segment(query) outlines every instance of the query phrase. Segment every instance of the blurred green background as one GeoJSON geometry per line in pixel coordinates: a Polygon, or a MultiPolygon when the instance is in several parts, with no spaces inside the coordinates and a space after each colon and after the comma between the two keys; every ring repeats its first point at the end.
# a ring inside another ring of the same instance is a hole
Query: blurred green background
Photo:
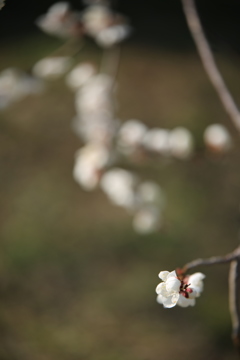
{"type": "MultiPolygon", "coordinates": [[[[155,179],[166,191],[168,203],[165,215],[165,231],[145,236],[136,235],[132,229],[131,218],[121,209],[111,205],[101,191],[86,193],[72,179],[74,153],[82,145],[71,129],[71,120],[75,112],[73,94],[65,87],[63,79],[52,83],[44,94],[27,98],[0,113],[0,161],[1,165],[0,188],[1,207],[0,212],[1,235],[0,268],[0,360],[7,360],[131,360],[220,359],[237,359],[232,347],[227,285],[228,265],[199,269],[206,274],[205,291],[194,308],[184,309],[177,307],[168,311],[156,303],[155,288],[159,281],[157,276],[160,270],[172,270],[195,258],[224,254],[233,250],[239,243],[240,157],[240,145],[239,136],[222,108],[210,84],[194,51],[183,52],[156,48],[131,43],[124,46],[118,77],[119,85],[117,95],[119,104],[118,115],[121,119],[139,118],[151,127],[157,126],[171,129],[180,125],[191,130],[196,141],[196,154],[191,161],[156,161],[128,165],[145,179],[155,179]],[[209,156],[203,145],[202,135],[206,125],[217,122],[226,125],[234,138],[234,149],[223,157],[209,156]]],[[[0,70],[13,65],[27,70],[38,60],[57,48],[59,42],[44,36],[33,34],[1,43],[0,70]]],[[[218,62],[226,81],[238,101],[240,96],[239,87],[240,69],[238,56],[227,58],[218,54],[218,62]]],[[[79,61],[90,57],[99,62],[101,51],[90,43],[79,57],[79,61]]]]}

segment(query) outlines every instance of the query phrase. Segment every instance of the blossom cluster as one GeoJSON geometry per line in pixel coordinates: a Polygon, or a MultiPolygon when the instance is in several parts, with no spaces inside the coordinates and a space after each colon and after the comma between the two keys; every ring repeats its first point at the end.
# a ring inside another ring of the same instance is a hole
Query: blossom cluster
{"type": "Polygon", "coordinates": [[[162,281],[156,288],[157,298],[157,302],[161,304],[166,308],[171,308],[177,305],[183,307],[194,306],[196,301],[195,299],[200,296],[203,290],[203,280],[205,277],[205,275],[199,272],[195,273],[191,275],[187,275],[183,277],[178,277],[175,271],[170,272],[166,271],[162,271],[159,273],[159,277],[162,281]]]}

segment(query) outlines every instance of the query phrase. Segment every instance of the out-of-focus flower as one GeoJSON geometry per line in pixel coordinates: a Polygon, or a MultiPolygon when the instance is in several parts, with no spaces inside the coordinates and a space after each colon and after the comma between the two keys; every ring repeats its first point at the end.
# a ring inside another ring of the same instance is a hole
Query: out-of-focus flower
{"type": "Polygon", "coordinates": [[[135,196],[135,188],[137,180],[135,176],[129,171],[118,168],[114,168],[106,172],[105,172],[101,179],[100,185],[102,189],[114,204],[128,209],[134,209],[136,201],[135,196]]]}
{"type": "Polygon", "coordinates": [[[138,120],[127,120],[121,127],[118,134],[117,141],[119,149],[119,150],[125,154],[130,154],[140,146],[143,138],[146,133],[147,129],[146,125],[145,125],[141,122],[138,120]]]}
{"type": "Polygon", "coordinates": [[[81,63],[72,69],[69,73],[66,78],[66,82],[69,87],[73,90],[77,90],[89,80],[92,76],[96,74],[96,68],[90,63],[81,63]]]}
{"type": "Polygon", "coordinates": [[[131,31],[130,27],[129,26],[124,24],[120,24],[120,25],[111,26],[99,32],[96,36],[96,41],[100,46],[105,47],[109,47],[120,42],[126,38],[127,38],[131,31]]]}
{"type": "Polygon", "coordinates": [[[12,68],[8,68],[0,73],[0,109],[8,106],[13,102],[17,101],[30,94],[35,94],[40,93],[43,89],[43,85],[41,81],[17,69],[12,68]]]}
{"type": "Polygon", "coordinates": [[[148,234],[157,231],[161,226],[161,215],[160,211],[158,207],[153,205],[145,205],[136,212],[133,219],[133,227],[136,232],[142,234],[148,234]]]}
{"type": "Polygon", "coordinates": [[[173,156],[180,159],[187,159],[191,157],[193,153],[194,147],[194,143],[192,135],[188,129],[181,127],[177,127],[170,132],[169,142],[170,144],[170,151],[173,156]]]}
{"type": "Polygon", "coordinates": [[[97,115],[101,112],[101,114],[107,115],[111,115],[113,111],[113,102],[111,90],[112,90],[113,82],[112,78],[107,75],[101,74],[92,77],[80,88],[76,94],[76,98],[75,102],[77,111],[79,115],[86,115],[90,116],[97,115]]]}
{"type": "Polygon", "coordinates": [[[82,18],[84,29],[88,35],[93,37],[100,46],[106,47],[111,46],[121,41],[129,35],[130,31],[130,27],[126,23],[125,19],[121,15],[113,13],[109,8],[103,4],[97,4],[97,3],[88,7],[83,13],[82,18]]]}
{"type": "Polygon", "coordinates": [[[63,38],[68,38],[74,36],[80,36],[82,33],[82,27],[80,19],[80,14],[76,12],[71,11],[69,3],[65,2],[58,2],[51,6],[46,14],[39,17],[36,21],[36,25],[43,31],[51,35],[63,38]]]}
{"type": "Polygon", "coordinates": [[[40,60],[34,65],[33,70],[34,75],[40,78],[46,79],[50,79],[54,80],[57,79],[66,73],[69,69],[71,65],[71,58],[69,57],[48,57],[40,60]]]}
{"type": "Polygon", "coordinates": [[[148,130],[144,137],[143,141],[143,145],[148,151],[152,151],[164,156],[169,155],[170,151],[170,143],[169,139],[170,131],[165,129],[155,128],[148,130]]]}
{"type": "Polygon", "coordinates": [[[111,155],[108,148],[100,144],[90,143],[83,147],[76,153],[73,174],[74,179],[80,184],[83,189],[88,190],[93,190],[98,184],[101,176],[101,172],[104,168],[110,161],[111,155]]]}
{"type": "Polygon", "coordinates": [[[106,144],[110,144],[119,126],[119,122],[117,119],[113,119],[109,117],[102,116],[100,114],[97,116],[77,116],[73,118],[72,124],[72,128],[75,133],[85,142],[98,142],[106,144]]]}
{"type": "Polygon", "coordinates": [[[223,125],[219,124],[214,124],[207,127],[204,132],[204,141],[207,147],[212,151],[218,153],[224,153],[228,151],[231,148],[232,144],[232,140],[231,136],[228,131],[223,125]]]}
{"type": "Polygon", "coordinates": [[[203,280],[205,277],[205,275],[199,272],[189,276],[184,277],[181,281],[177,276],[175,271],[170,272],[166,271],[162,271],[159,273],[159,277],[162,281],[156,288],[157,297],[157,301],[165,307],[170,309],[176,305],[183,307],[194,306],[195,304],[195,298],[200,296],[200,295],[203,290],[203,280]]]}
{"type": "Polygon", "coordinates": [[[0,11],[2,8],[5,4],[5,2],[4,4],[5,0],[0,0],[0,11]]]}
{"type": "Polygon", "coordinates": [[[162,209],[165,205],[166,201],[164,192],[158,184],[152,181],[145,181],[138,186],[137,191],[137,195],[138,201],[140,205],[147,204],[152,204],[156,205],[160,209],[162,209]]]}

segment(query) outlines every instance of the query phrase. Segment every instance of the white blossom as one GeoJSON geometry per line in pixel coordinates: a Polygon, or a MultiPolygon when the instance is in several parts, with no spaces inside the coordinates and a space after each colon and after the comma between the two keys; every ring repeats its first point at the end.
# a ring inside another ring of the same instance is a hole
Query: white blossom
{"type": "Polygon", "coordinates": [[[195,306],[195,298],[199,297],[203,289],[203,280],[205,277],[205,275],[199,272],[189,276],[184,277],[182,280],[179,279],[175,271],[170,272],[166,271],[162,271],[159,273],[159,277],[162,281],[156,288],[157,297],[157,301],[165,307],[168,308],[174,307],[176,304],[182,307],[195,306]]]}
{"type": "Polygon", "coordinates": [[[193,153],[194,143],[192,135],[189,130],[186,129],[182,127],[177,127],[170,132],[170,136],[169,140],[170,144],[170,150],[172,155],[177,158],[182,159],[188,159],[193,153]]]}
{"type": "Polygon", "coordinates": [[[148,234],[157,231],[161,226],[161,214],[159,209],[157,206],[149,205],[145,205],[136,212],[133,219],[133,227],[136,232],[142,234],[148,234]]]}
{"type": "Polygon", "coordinates": [[[104,167],[109,163],[111,156],[109,149],[101,144],[90,143],[83,147],[76,153],[73,174],[74,179],[86,190],[93,190],[98,184],[101,176],[101,172],[104,167]]]}
{"type": "Polygon", "coordinates": [[[95,67],[92,64],[88,63],[80,63],[80,64],[73,68],[69,73],[66,78],[66,84],[73,90],[77,90],[88,81],[94,75],[95,75],[96,71],[95,67]]]}
{"type": "Polygon", "coordinates": [[[94,115],[96,116],[100,114],[108,115],[112,115],[113,111],[113,106],[112,91],[113,81],[111,77],[103,74],[98,74],[100,75],[93,76],[77,91],[76,96],[75,102],[77,111],[79,115],[94,115]]]}
{"type": "Polygon", "coordinates": [[[130,33],[130,28],[128,25],[122,24],[118,24],[120,25],[111,26],[105,29],[104,29],[97,34],[96,35],[96,41],[100,46],[105,47],[109,47],[114,45],[120,42],[126,38],[130,33]]]}
{"type": "Polygon", "coordinates": [[[231,147],[232,143],[232,139],[231,136],[228,131],[223,125],[219,124],[212,124],[205,129],[204,134],[204,141],[206,145],[210,150],[221,153],[227,152],[231,147]]]}
{"type": "Polygon", "coordinates": [[[71,65],[71,58],[67,57],[48,57],[38,61],[34,66],[33,68],[33,72],[37,77],[45,79],[53,79],[51,80],[57,79],[67,72],[69,69],[71,65]]]}
{"type": "Polygon", "coordinates": [[[87,34],[93,37],[100,46],[107,47],[111,46],[123,40],[129,35],[130,31],[130,27],[126,23],[125,19],[121,15],[113,13],[108,6],[106,6],[103,4],[97,4],[97,3],[90,6],[83,12],[82,17],[84,28],[87,34]]]}
{"type": "Polygon", "coordinates": [[[109,170],[102,176],[101,180],[100,185],[102,189],[114,204],[128,209],[134,209],[136,200],[135,197],[135,189],[137,178],[129,171],[118,168],[114,168],[109,170]]]}
{"type": "Polygon", "coordinates": [[[101,5],[97,4],[93,4],[95,5],[90,6],[83,12],[82,17],[83,24],[86,32],[90,35],[94,37],[102,30],[110,26],[113,20],[112,17],[112,13],[108,7],[106,6],[101,5]]]}
{"type": "Polygon", "coordinates": [[[138,120],[132,119],[134,120],[129,120],[124,123],[119,130],[117,141],[119,149],[119,150],[125,154],[129,154],[135,150],[136,150],[136,148],[140,146],[142,142],[142,140],[147,130],[147,126],[138,120]]]}
{"type": "Polygon", "coordinates": [[[144,147],[148,150],[152,151],[164,156],[169,155],[170,151],[170,140],[169,142],[170,136],[170,131],[165,129],[158,128],[155,128],[148,130],[144,137],[143,142],[144,147]]]}
{"type": "Polygon", "coordinates": [[[51,35],[58,36],[56,37],[66,38],[77,35],[80,35],[82,32],[80,20],[80,14],[76,12],[71,11],[69,3],[65,2],[58,2],[53,5],[48,9],[47,13],[39,17],[36,21],[36,25],[43,31],[51,35]]]}
{"type": "Polygon", "coordinates": [[[43,89],[43,85],[41,81],[17,69],[13,68],[8,68],[0,73],[0,109],[8,106],[13,102],[17,101],[30,94],[35,94],[40,93],[43,89]]]}
{"type": "Polygon", "coordinates": [[[164,192],[158,184],[152,181],[145,181],[140,184],[137,189],[137,196],[139,204],[153,204],[157,206],[161,209],[165,206],[166,200],[164,192]]]}

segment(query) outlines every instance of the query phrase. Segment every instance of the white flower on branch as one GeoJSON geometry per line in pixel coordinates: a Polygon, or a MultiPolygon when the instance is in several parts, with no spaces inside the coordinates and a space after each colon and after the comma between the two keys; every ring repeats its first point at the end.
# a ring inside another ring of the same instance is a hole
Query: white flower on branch
{"type": "Polygon", "coordinates": [[[0,11],[2,9],[5,4],[5,0],[0,0],[0,11]]]}
{"type": "Polygon", "coordinates": [[[49,34],[62,38],[68,38],[74,36],[81,36],[82,32],[82,27],[80,19],[80,13],[75,12],[71,11],[69,3],[65,2],[58,2],[51,6],[46,14],[39,17],[36,21],[36,25],[43,31],[49,34]]]}
{"type": "Polygon", "coordinates": [[[40,93],[43,89],[43,84],[40,80],[33,77],[25,73],[20,70],[13,68],[8,68],[0,73],[0,109],[6,107],[12,103],[21,99],[30,94],[36,94],[40,93]]]}
{"type": "Polygon", "coordinates": [[[33,71],[34,75],[40,78],[46,79],[53,80],[57,79],[63,75],[68,71],[70,67],[72,62],[70,57],[48,57],[38,61],[33,67],[33,71]]]}
{"type": "Polygon", "coordinates": [[[169,155],[170,151],[170,140],[169,142],[170,136],[170,131],[165,129],[158,128],[154,128],[149,130],[148,130],[144,137],[143,142],[143,146],[149,151],[155,152],[160,155],[165,156],[169,155]]]}
{"type": "Polygon", "coordinates": [[[135,214],[133,220],[133,227],[136,232],[140,234],[149,234],[156,231],[160,229],[162,221],[159,207],[152,205],[148,204],[139,209],[135,214]]]}
{"type": "Polygon", "coordinates": [[[121,25],[117,25],[111,26],[99,32],[96,36],[96,41],[100,46],[105,47],[109,47],[114,45],[120,42],[126,38],[127,38],[131,31],[130,27],[129,26],[124,24],[119,24],[121,25]]]}
{"type": "Polygon", "coordinates": [[[126,23],[126,21],[123,16],[113,13],[109,8],[103,4],[93,4],[86,9],[83,13],[82,18],[84,29],[88,35],[94,37],[98,44],[104,47],[108,47],[113,45],[123,40],[129,35],[130,31],[130,27],[126,23]]]}
{"type": "Polygon", "coordinates": [[[209,149],[210,150],[217,153],[224,153],[228,151],[231,148],[232,144],[232,140],[231,136],[228,131],[223,125],[219,124],[212,124],[205,129],[204,134],[204,141],[206,145],[209,149]]]}
{"type": "Polygon", "coordinates": [[[96,68],[90,63],[80,63],[80,64],[73,68],[69,73],[66,78],[66,83],[71,89],[75,91],[77,90],[88,81],[92,76],[96,74],[96,68]]]}
{"type": "Polygon", "coordinates": [[[73,176],[75,180],[79,183],[82,188],[89,191],[95,189],[98,184],[101,177],[101,173],[105,166],[110,162],[111,156],[109,149],[101,144],[94,143],[90,143],[78,150],[75,157],[75,162],[73,172],[73,176]]]}
{"type": "Polygon", "coordinates": [[[200,295],[203,290],[203,280],[205,277],[205,275],[199,272],[189,276],[186,276],[181,279],[178,277],[175,271],[170,272],[166,271],[161,271],[159,274],[159,278],[163,281],[156,287],[157,299],[158,303],[162,304],[166,308],[171,308],[177,305],[182,307],[195,306],[195,299],[200,296],[200,295]]]}
{"type": "Polygon", "coordinates": [[[72,122],[72,128],[78,137],[85,142],[98,142],[106,144],[111,144],[112,140],[116,133],[119,126],[119,121],[116,119],[113,120],[111,117],[105,116],[100,113],[96,115],[92,116],[75,116],[72,122]]]}
{"type": "Polygon", "coordinates": [[[134,209],[136,204],[135,191],[137,180],[136,176],[129,171],[118,168],[113,168],[105,173],[102,177],[100,184],[102,189],[111,201],[113,204],[129,209],[134,209]]]}
{"type": "Polygon", "coordinates": [[[120,151],[127,155],[128,154],[130,154],[138,148],[142,143],[143,138],[146,133],[147,129],[146,125],[141,122],[138,120],[127,120],[121,127],[118,134],[117,139],[118,146],[120,151]]]}
{"type": "Polygon", "coordinates": [[[194,144],[193,137],[190,131],[183,127],[177,127],[170,132],[170,136],[169,140],[170,146],[170,151],[173,156],[182,160],[188,159],[192,156],[194,148],[194,144]]]}
{"type": "Polygon", "coordinates": [[[92,77],[80,88],[76,94],[76,98],[75,102],[77,111],[80,116],[93,116],[93,115],[97,116],[100,112],[105,115],[111,115],[113,112],[113,107],[112,90],[113,82],[112,78],[107,75],[101,74],[92,77]]]}

